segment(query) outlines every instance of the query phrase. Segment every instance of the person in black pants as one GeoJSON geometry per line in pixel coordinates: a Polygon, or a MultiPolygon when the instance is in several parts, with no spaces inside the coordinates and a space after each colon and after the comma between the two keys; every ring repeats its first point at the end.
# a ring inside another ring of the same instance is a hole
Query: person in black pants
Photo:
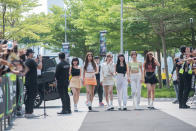
{"type": "Polygon", "coordinates": [[[99,102],[99,106],[104,106],[104,103],[102,102],[103,98],[103,87],[100,83],[100,68],[101,70],[100,62],[100,58],[97,56],[95,56],[95,61],[99,68],[99,72],[96,74],[97,86],[95,86],[94,94],[96,94],[98,91],[99,102]]]}
{"type": "Polygon", "coordinates": [[[34,53],[32,49],[27,49],[26,53],[27,59],[25,62],[26,69],[25,70],[24,74],[26,74],[25,77],[26,94],[25,105],[25,117],[30,118],[35,117],[37,116],[33,115],[34,102],[36,95],[38,86],[37,88],[37,69],[42,69],[42,58],[40,55],[39,60],[39,64],[36,63],[37,60],[38,63],[38,59],[37,58],[36,62],[33,58],[34,53]]]}
{"type": "Polygon", "coordinates": [[[62,111],[57,114],[69,114],[71,113],[70,102],[70,98],[68,93],[69,77],[69,72],[70,66],[68,62],[66,61],[65,60],[65,54],[63,52],[59,53],[60,64],[59,62],[56,67],[56,71],[55,75],[57,82],[57,86],[58,92],[60,96],[62,103],[62,111]]]}
{"type": "Polygon", "coordinates": [[[189,93],[191,88],[192,76],[191,61],[190,57],[191,51],[189,47],[186,47],[186,49],[183,49],[183,53],[181,48],[181,50],[182,54],[180,60],[176,63],[178,64],[179,78],[179,93],[178,97],[179,101],[179,108],[183,108],[184,109],[189,108],[191,107],[186,104],[186,101],[187,103],[189,93]]]}

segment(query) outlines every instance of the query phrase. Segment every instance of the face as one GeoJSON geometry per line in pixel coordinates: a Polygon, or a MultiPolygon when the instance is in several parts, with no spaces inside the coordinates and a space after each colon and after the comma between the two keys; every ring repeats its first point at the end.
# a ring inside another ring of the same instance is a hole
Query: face
{"type": "Polygon", "coordinates": [[[76,66],[77,66],[78,62],[79,61],[73,61],[73,65],[76,66]]]}
{"type": "Polygon", "coordinates": [[[95,61],[98,65],[100,63],[100,59],[95,59],[95,61]]]}
{"type": "Polygon", "coordinates": [[[192,54],[195,58],[196,56],[196,50],[193,50],[192,54]]]}
{"type": "Polygon", "coordinates": [[[113,57],[109,55],[107,57],[107,61],[110,62],[111,62],[113,57]]]}
{"type": "Polygon", "coordinates": [[[153,54],[151,53],[148,54],[150,60],[152,60],[153,56],[153,54]]]}
{"type": "Polygon", "coordinates": [[[189,57],[191,55],[190,48],[188,46],[185,51],[186,56],[189,57]]]}
{"type": "Polygon", "coordinates": [[[137,54],[136,53],[132,53],[131,57],[133,58],[137,58],[137,54]]]}
{"type": "Polygon", "coordinates": [[[88,55],[88,61],[92,61],[92,57],[93,59],[92,55],[88,55]]]}
{"type": "Polygon", "coordinates": [[[29,56],[31,58],[35,57],[34,56],[34,53],[30,53],[29,56]]]}
{"type": "Polygon", "coordinates": [[[122,56],[120,56],[119,59],[122,63],[124,61],[124,57],[122,56]]]}

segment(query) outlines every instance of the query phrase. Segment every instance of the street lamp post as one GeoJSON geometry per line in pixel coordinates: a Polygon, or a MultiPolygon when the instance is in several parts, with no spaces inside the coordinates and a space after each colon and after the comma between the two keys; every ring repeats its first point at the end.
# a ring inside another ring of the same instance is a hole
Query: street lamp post
{"type": "Polygon", "coordinates": [[[65,5],[65,43],[67,43],[67,37],[66,33],[67,27],[67,17],[66,12],[67,10],[65,5]]]}
{"type": "Polygon", "coordinates": [[[195,47],[195,37],[193,23],[193,18],[190,18],[191,29],[192,33],[192,47],[195,47]]]}
{"type": "Polygon", "coordinates": [[[121,0],[121,41],[120,48],[120,52],[123,53],[123,0],[121,0]]]}

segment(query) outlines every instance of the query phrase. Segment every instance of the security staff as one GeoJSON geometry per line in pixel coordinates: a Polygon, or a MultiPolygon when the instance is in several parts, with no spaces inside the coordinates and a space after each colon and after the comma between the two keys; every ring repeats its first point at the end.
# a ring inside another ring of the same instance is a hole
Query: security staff
{"type": "Polygon", "coordinates": [[[69,77],[69,70],[70,66],[68,62],[66,61],[65,60],[65,54],[62,52],[60,53],[59,54],[60,63],[56,66],[56,71],[55,75],[57,82],[57,86],[58,90],[62,103],[62,111],[57,114],[69,114],[71,113],[70,104],[70,98],[68,93],[69,77]]]}

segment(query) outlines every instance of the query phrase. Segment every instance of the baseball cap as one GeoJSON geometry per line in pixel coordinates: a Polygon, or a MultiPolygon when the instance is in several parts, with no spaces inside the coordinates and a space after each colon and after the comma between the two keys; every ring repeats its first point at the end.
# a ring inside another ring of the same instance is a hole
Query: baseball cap
{"type": "Polygon", "coordinates": [[[30,55],[28,54],[33,53],[35,52],[33,50],[29,48],[29,49],[26,50],[26,55],[30,55]]]}

